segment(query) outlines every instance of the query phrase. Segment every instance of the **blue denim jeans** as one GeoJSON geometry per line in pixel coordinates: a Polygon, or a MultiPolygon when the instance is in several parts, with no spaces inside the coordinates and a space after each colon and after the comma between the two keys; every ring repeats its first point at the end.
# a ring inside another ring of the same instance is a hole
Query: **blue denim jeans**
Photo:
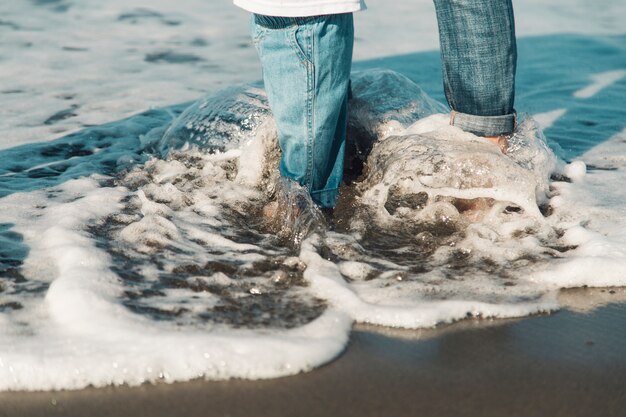
{"type": "Polygon", "coordinates": [[[269,102],[277,125],[279,145],[282,151],[280,170],[281,176],[294,180],[308,189],[314,202],[322,207],[335,207],[343,173],[347,118],[347,100],[351,67],[354,31],[352,13],[344,14],[294,18],[253,15],[253,40],[259,54],[263,70],[263,79],[269,102]]]}
{"type": "Polygon", "coordinates": [[[514,95],[517,54],[512,0],[434,0],[438,20],[445,95],[452,110],[451,123],[466,131],[481,136],[494,136],[511,133],[515,127],[514,95]]]}
{"type": "MultiPolygon", "coordinates": [[[[264,81],[270,105],[276,121],[282,155],[280,166],[281,176],[291,179],[308,188],[314,201],[322,207],[331,207],[335,205],[342,177],[347,115],[347,94],[351,64],[354,31],[352,14],[333,15],[296,18],[274,17],[255,15],[253,19],[253,38],[261,59],[264,81]]],[[[451,109],[451,124],[480,136],[493,136],[512,133],[515,127],[514,94],[517,55],[512,0],[434,0],[439,27],[443,72],[444,90],[451,109]]]]}

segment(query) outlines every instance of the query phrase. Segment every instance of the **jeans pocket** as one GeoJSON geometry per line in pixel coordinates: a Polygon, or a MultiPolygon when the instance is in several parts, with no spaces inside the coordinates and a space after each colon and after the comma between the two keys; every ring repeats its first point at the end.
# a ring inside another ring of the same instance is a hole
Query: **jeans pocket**
{"type": "Polygon", "coordinates": [[[290,29],[288,35],[289,42],[293,50],[300,60],[305,66],[313,65],[313,30],[303,26],[297,26],[290,29]]]}
{"type": "Polygon", "coordinates": [[[261,26],[256,24],[253,15],[251,22],[251,35],[252,41],[256,49],[260,52],[261,43],[266,34],[267,29],[261,26]]]}

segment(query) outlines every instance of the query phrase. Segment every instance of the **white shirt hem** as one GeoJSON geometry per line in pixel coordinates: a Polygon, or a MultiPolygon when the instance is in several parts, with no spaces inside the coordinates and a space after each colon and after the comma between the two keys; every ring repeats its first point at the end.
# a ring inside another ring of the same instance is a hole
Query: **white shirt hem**
{"type": "Polygon", "coordinates": [[[364,0],[358,0],[350,2],[324,1],[317,2],[320,4],[307,4],[301,5],[296,2],[292,2],[286,6],[285,4],[281,5],[271,4],[267,2],[243,0],[234,0],[234,4],[239,7],[250,12],[269,16],[292,17],[304,17],[322,15],[347,13],[360,11],[367,9],[364,0]]]}

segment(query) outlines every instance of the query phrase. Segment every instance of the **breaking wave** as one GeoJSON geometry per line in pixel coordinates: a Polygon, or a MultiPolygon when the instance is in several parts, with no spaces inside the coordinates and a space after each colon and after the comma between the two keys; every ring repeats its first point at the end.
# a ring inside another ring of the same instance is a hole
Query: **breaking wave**
{"type": "Polygon", "coordinates": [[[0,280],[0,390],[72,389],[93,386],[193,379],[268,378],[302,372],[332,360],[345,348],[353,322],[405,328],[430,327],[463,319],[517,317],[558,310],[561,287],[626,285],[626,239],[608,234],[601,219],[610,218],[612,207],[599,208],[581,197],[590,191],[584,162],[564,163],[552,153],[536,123],[528,115],[520,123],[504,155],[490,142],[449,126],[444,107],[403,76],[390,71],[375,70],[354,74],[348,135],[346,180],[333,218],[326,221],[309,201],[305,190],[282,183],[277,176],[279,154],[274,123],[261,85],[234,86],[191,104],[143,114],[118,123],[87,129],[53,144],[25,150],[2,165],[0,280]],[[285,199],[282,225],[270,225],[262,216],[263,207],[274,198],[285,199]]]}

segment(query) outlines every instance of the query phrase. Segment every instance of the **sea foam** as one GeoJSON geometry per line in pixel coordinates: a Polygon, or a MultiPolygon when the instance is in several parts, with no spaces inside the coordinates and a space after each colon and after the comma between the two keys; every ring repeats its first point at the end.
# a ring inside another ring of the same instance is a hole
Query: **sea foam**
{"type": "MultiPolygon", "coordinates": [[[[517,317],[558,310],[560,287],[626,285],[626,227],[622,208],[623,193],[611,184],[623,175],[623,159],[602,160],[603,151],[586,159],[595,169],[578,160],[567,165],[553,154],[532,117],[522,120],[504,156],[494,144],[450,126],[442,107],[408,79],[390,71],[375,70],[354,74],[349,130],[346,183],[332,228],[315,229],[295,248],[268,231],[259,213],[276,188],[278,155],[275,129],[263,90],[256,85],[235,86],[195,102],[171,122],[166,118],[126,137],[122,126],[101,129],[97,140],[90,129],[71,138],[88,148],[123,137],[111,157],[105,146],[66,163],[86,174],[26,187],[27,191],[10,193],[0,199],[3,240],[17,249],[2,254],[7,260],[0,292],[0,390],[78,389],[83,387],[194,379],[269,378],[300,373],[332,360],[345,348],[353,322],[405,328],[430,327],[463,319],[517,317]],[[108,168],[88,174],[88,165],[108,168]]],[[[624,147],[619,135],[606,145],[615,156],[624,147]]],[[[5,178],[17,190],[28,177],[9,174],[5,178]]],[[[43,152],[37,164],[51,161],[43,152]]]]}

